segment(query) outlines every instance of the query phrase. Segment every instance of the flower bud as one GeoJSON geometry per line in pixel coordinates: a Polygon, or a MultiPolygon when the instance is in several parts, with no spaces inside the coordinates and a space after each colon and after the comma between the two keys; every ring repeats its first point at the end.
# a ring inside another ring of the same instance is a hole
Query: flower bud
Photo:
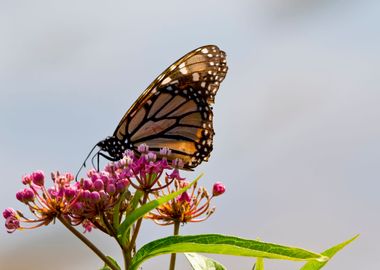
{"type": "Polygon", "coordinates": [[[99,191],[104,189],[104,184],[102,180],[101,179],[97,179],[93,184],[95,190],[99,191]]]}
{"type": "Polygon", "coordinates": [[[109,194],[107,193],[103,190],[102,190],[98,192],[100,193],[99,194],[102,201],[107,201],[109,198],[109,194]]]}
{"type": "Polygon", "coordinates": [[[83,212],[84,206],[83,208],[83,203],[81,202],[77,202],[75,203],[71,206],[71,210],[73,213],[80,214],[83,212]]]}
{"type": "Polygon", "coordinates": [[[96,203],[100,201],[100,196],[99,192],[95,191],[94,191],[90,193],[89,198],[93,203],[96,203]]]}
{"type": "Polygon", "coordinates": [[[43,186],[44,184],[44,175],[43,171],[39,170],[37,171],[36,171],[31,174],[31,178],[33,183],[38,186],[43,186]]]}
{"type": "Polygon", "coordinates": [[[16,194],[17,201],[18,200],[22,202],[24,201],[24,192],[22,191],[18,191],[16,194]]]}
{"type": "Polygon", "coordinates": [[[24,192],[23,197],[25,202],[32,201],[34,200],[35,195],[33,191],[34,190],[32,190],[28,188],[26,188],[25,190],[24,188],[23,194],[24,192]]]}
{"type": "Polygon", "coordinates": [[[225,186],[220,182],[216,182],[213,186],[213,196],[218,196],[224,193],[225,191],[225,186]]]}
{"type": "Polygon", "coordinates": [[[22,182],[25,186],[26,185],[31,183],[31,179],[30,175],[26,175],[22,177],[22,182]]]}
{"type": "Polygon", "coordinates": [[[110,194],[111,195],[112,195],[116,192],[116,188],[114,184],[109,184],[108,186],[107,184],[106,192],[110,194]]]}
{"type": "Polygon", "coordinates": [[[110,181],[110,179],[108,175],[106,174],[101,174],[100,178],[103,182],[104,185],[108,184],[110,181]]]}
{"type": "Polygon", "coordinates": [[[12,233],[13,232],[19,228],[20,228],[20,222],[16,216],[11,216],[6,219],[5,226],[7,230],[8,233],[12,233]]]}
{"type": "Polygon", "coordinates": [[[34,199],[34,193],[31,189],[25,188],[26,189],[17,192],[16,194],[16,198],[20,201],[24,203],[35,200],[34,199]]]}
{"type": "Polygon", "coordinates": [[[65,196],[68,200],[72,199],[75,195],[76,194],[76,190],[74,190],[70,188],[66,189],[64,191],[65,196]]]}
{"type": "Polygon", "coordinates": [[[82,193],[82,198],[85,200],[89,200],[91,196],[91,192],[88,190],[84,190],[82,193]]]}
{"type": "Polygon", "coordinates": [[[3,213],[3,217],[6,219],[10,217],[10,216],[14,216],[16,215],[16,211],[12,208],[8,208],[4,210],[3,213]]]}
{"type": "Polygon", "coordinates": [[[87,190],[91,190],[93,188],[93,184],[91,180],[87,179],[86,178],[83,182],[83,189],[87,190]]]}
{"type": "Polygon", "coordinates": [[[74,175],[70,173],[66,173],[65,176],[66,179],[70,182],[74,180],[74,175]]]}
{"type": "Polygon", "coordinates": [[[130,183],[126,180],[120,180],[122,181],[118,181],[116,184],[116,188],[117,192],[121,193],[124,192],[124,191],[128,185],[130,183]]]}

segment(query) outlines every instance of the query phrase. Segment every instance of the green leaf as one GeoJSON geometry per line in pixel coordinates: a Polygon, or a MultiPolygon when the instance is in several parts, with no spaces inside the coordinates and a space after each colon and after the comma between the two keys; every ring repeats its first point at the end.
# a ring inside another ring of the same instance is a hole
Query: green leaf
{"type": "Polygon", "coordinates": [[[114,208],[113,221],[113,227],[117,229],[119,225],[120,211],[120,206],[122,202],[123,202],[125,198],[126,192],[124,192],[120,197],[114,208]]]}
{"type": "Polygon", "coordinates": [[[175,192],[173,192],[165,196],[161,197],[146,204],[136,209],[130,213],[128,215],[119,227],[118,230],[118,238],[124,238],[123,236],[134,222],[135,222],[140,218],[141,218],[147,213],[151,211],[161,205],[175,198],[184,192],[196,183],[203,175],[204,174],[201,174],[189,185],[175,192]]]}
{"type": "Polygon", "coordinates": [[[131,270],[135,270],[146,260],[155,256],[171,253],[195,252],[221,254],[239,256],[258,257],[274,259],[295,260],[327,260],[328,258],[319,254],[302,249],[293,247],[289,247],[275,244],[229,236],[214,234],[205,234],[203,235],[171,236],[153,241],[143,246],[132,259],[131,270]]]}
{"type": "MultiPolygon", "coordinates": [[[[335,254],[357,238],[360,236],[358,235],[356,235],[356,236],[331,248],[326,250],[320,254],[327,256],[331,259],[335,254]]],[[[325,262],[309,261],[311,262],[307,262],[300,270],[318,270],[325,266],[325,265],[327,262],[326,260],[325,262]]]]}
{"type": "MultiPolygon", "coordinates": [[[[111,260],[115,267],[120,270],[121,269],[116,260],[109,256],[106,257],[111,260]]],[[[108,266],[109,265],[104,264],[104,266],[99,270],[111,270],[113,269],[108,266]]]]}
{"type": "Polygon", "coordinates": [[[191,265],[193,269],[194,270],[226,270],[226,269],[223,265],[212,259],[198,254],[196,253],[185,253],[186,258],[187,258],[191,265]]]}
{"type": "Polygon", "coordinates": [[[264,262],[263,258],[257,258],[257,259],[254,269],[257,270],[264,270],[264,262]]]}
{"type": "Polygon", "coordinates": [[[132,199],[131,206],[132,204],[132,209],[135,209],[137,206],[140,199],[143,195],[143,192],[139,190],[137,190],[134,194],[133,198],[132,199]]]}

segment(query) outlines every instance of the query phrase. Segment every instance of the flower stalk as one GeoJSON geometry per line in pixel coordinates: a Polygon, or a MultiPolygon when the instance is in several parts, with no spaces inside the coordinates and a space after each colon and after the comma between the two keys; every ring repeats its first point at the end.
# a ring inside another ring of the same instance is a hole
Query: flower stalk
{"type": "Polygon", "coordinates": [[[65,218],[61,216],[57,216],[57,219],[71,232],[76,236],[87,246],[102,260],[104,261],[107,266],[108,266],[113,270],[119,270],[109,258],[105,255],[90,241],[82,234],[75,229],[71,224],[67,222],[65,218]]]}
{"type": "MultiPolygon", "coordinates": [[[[169,270],[173,270],[175,269],[176,259],[176,253],[172,253],[171,256],[170,261],[169,270]]],[[[180,222],[179,221],[175,221],[174,224],[174,230],[173,235],[175,236],[179,235],[180,222]]]]}

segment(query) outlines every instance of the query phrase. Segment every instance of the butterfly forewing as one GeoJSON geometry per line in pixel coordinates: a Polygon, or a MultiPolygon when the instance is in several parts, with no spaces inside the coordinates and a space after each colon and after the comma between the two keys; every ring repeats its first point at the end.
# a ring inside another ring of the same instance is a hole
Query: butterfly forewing
{"type": "Polygon", "coordinates": [[[211,105],[214,101],[214,97],[227,72],[226,58],[224,52],[214,45],[207,45],[199,48],[187,54],[172,65],[153,81],[127,112],[120,122],[114,133],[114,137],[121,141],[126,142],[128,148],[136,149],[138,145],[145,143],[154,151],[158,152],[160,148],[167,147],[171,149],[172,153],[169,159],[180,158],[184,160],[186,168],[192,168],[208,158],[212,149],[212,141],[214,133],[212,122],[213,115],[211,105]]]}

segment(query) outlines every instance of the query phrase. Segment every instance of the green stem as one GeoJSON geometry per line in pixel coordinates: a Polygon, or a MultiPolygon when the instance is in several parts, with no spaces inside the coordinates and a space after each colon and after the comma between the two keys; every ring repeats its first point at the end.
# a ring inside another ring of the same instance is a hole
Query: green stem
{"type": "MultiPolygon", "coordinates": [[[[133,257],[131,255],[131,251],[132,251],[134,246],[141,226],[142,220],[144,218],[140,218],[136,223],[135,229],[133,231],[132,237],[127,249],[126,250],[127,261],[128,260],[126,267],[127,270],[129,267],[130,259],[127,258],[129,258],[133,257]]],[[[141,205],[145,205],[147,201],[149,192],[144,192],[143,200],[142,201],[141,205]]]]}
{"type": "Polygon", "coordinates": [[[105,255],[91,242],[82,234],[75,229],[74,228],[64,217],[60,216],[58,216],[57,219],[61,221],[64,226],[69,230],[76,236],[86,245],[101,259],[105,262],[105,264],[111,268],[113,270],[119,270],[107,256],[105,255]]]}
{"type": "Polygon", "coordinates": [[[117,236],[117,233],[114,228],[108,221],[108,220],[105,216],[103,212],[101,215],[101,218],[106,227],[110,234],[112,234],[112,235],[118,243],[122,251],[123,256],[124,260],[124,264],[125,266],[129,265],[130,257],[129,258],[126,251],[126,247],[122,245],[121,238],[120,240],[117,236]]]}
{"type": "MultiPolygon", "coordinates": [[[[171,256],[169,270],[173,270],[175,269],[176,257],[176,253],[172,253],[171,256]]],[[[175,236],[179,234],[180,221],[179,223],[179,221],[175,221],[174,224],[174,231],[173,235],[175,236]]]]}

